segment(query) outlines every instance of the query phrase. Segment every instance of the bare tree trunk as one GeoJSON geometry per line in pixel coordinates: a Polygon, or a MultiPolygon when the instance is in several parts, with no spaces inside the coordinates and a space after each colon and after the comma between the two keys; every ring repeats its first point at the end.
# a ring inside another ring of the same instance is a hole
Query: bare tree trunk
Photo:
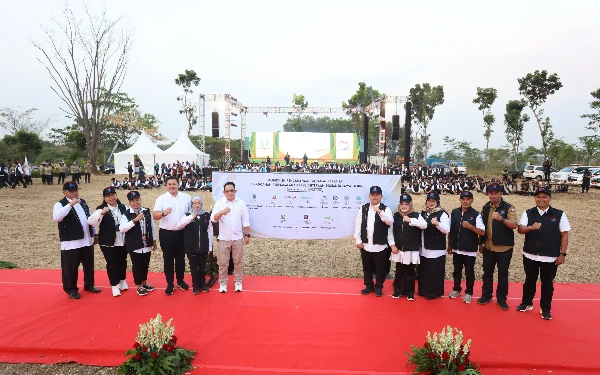
{"type": "Polygon", "coordinates": [[[488,167],[489,157],[489,137],[486,137],[486,159],[484,167],[484,171],[487,176],[488,167]]]}

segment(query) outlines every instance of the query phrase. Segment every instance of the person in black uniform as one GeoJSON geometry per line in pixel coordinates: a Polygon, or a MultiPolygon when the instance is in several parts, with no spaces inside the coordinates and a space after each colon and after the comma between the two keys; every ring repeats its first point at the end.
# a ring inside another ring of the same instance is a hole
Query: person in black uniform
{"type": "Polygon", "coordinates": [[[133,167],[130,162],[128,162],[127,169],[130,181],[133,177],[133,171],[134,171],[133,167]]]}
{"type": "Polygon", "coordinates": [[[304,165],[307,165],[308,159],[308,158],[306,154],[307,153],[304,153],[303,160],[304,165]]]}
{"type": "Polygon", "coordinates": [[[138,191],[131,191],[126,195],[129,201],[130,207],[121,217],[120,224],[120,231],[125,234],[125,243],[126,249],[131,258],[134,281],[137,286],[136,293],[141,296],[145,296],[150,292],[156,289],[147,282],[148,271],[151,255],[151,251],[155,251],[157,247],[156,240],[156,230],[154,221],[150,209],[142,207],[141,196],[138,191]]]}
{"type": "Polygon", "coordinates": [[[422,233],[422,244],[420,252],[420,260],[418,280],[418,294],[425,297],[426,299],[431,300],[444,295],[445,264],[446,252],[446,235],[450,229],[450,219],[448,214],[440,205],[439,193],[432,191],[426,196],[426,203],[421,215],[427,222],[427,226],[422,233]]]}
{"type": "Polygon", "coordinates": [[[419,254],[422,230],[427,227],[427,223],[423,217],[413,209],[412,198],[408,193],[403,193],[400,197],[400,201],[398,207],[398,212],[394,213],[393,218],[393,239],[390,243],[392,254],[390,258],[396,265],[396,269],[395,278],[393,284],[394,288],[394,292],[392,296],[395,299],[406,296],[409,301],[414,301],[415,287],[415,265],[419,263],[420,259],[419,254]]]}
{"type": "Polygon", "coordinates": [[[13,162],[14,172],[14,178],[11,187],[13,190],[20,182],[23,186],[23,188],[27,188],[27,186],[23,178],[24,173],[21,165],[18,161],[13,162]]]}
{"type": "Polygon", "coordinates": [[[393,241],[393,233],[392,229],[393,217],[390,209],[381,203],[382,197],[382,189],[378,186],[371,186],[369,196],[371,202],[364,205],[358,210],[355,221],[355,231],[354,236],[356,243],[356,247],[360,250],[363,269],[365,289],[361,290],[361,294],[365,295],[375,292],[376,297],[381,297],[386,274],[386,267],[387,263],[386,254],[386,250],[389,241],[393,241]],[[373,285],[373,267],[375,267],[376,273],[376,281],[373,285]]]}
{"type": "Polygon", "coordinates": [[[128,290],[128,286],[126,282],[127,258],[127,253],[124,242],[125,235],[119,231],[121,217],[125,214],[127,207],[121,203],[113,186],[108,186],[103,191],[103,203],[96,207],[96,211],[88,218],[88,224],[95,227],[99,227],[98,240],[100,247],[106,261],[106,267],[108,276],[112,289],[112,293],[114,297],[120,296],[122,291],[128,290]]]}
{"type": "Polygon", "coordinates": [[[184,249],[189,261],[193,287],[193,294],[199,294],[200,291],[205,292],[209,292],[209,288],[206,284],[205,275],[206,264],[209,254],[212,254],[213,230],[212,223],[210,219],[211,213],[204,210],[203,205],[203,199],[198,195],[192,196],[192,206],[190,210],[178,223],[178,228],[183,229],[184,239],[184,249]]]}
{"type": "Polygon", "coordinates": [[[518,232],[525,235],[525,239],[523,251],[523,264],[526,277],[523,286],[522,302],[516,309],[522,312],[533,310],[533,301],[536,291],[536,283],[539,275],[541,283],[541,298],[540,302],[541,310],[541,317],[546,320],[551,320],[551,304],[554,290],[553,282],[556,275],[558,266],[565,262],[568,244],[568,234],[571,228],[565,212],[550,206],[551,199],[551,190],[544,188],[539,188],[535,193],[535,200],[536,206],[525,211],[521,217],[518,227],[518,232]]]}
{"type": "Polygon", "coordinates": [[[590,188],[591,180],[592,175],[589,169],[585,169],[583,173],[582,185],[582,189],[581,192],[584,193],[588,193],[590,188]]]}
{"type": "Polygon", "coordinates": [[[87,220],[90,215],[89,207],[83,198],[79,198],[78,185],[71,180],[63,185],[63,191],[64,197],[53,206],[53,220],[58,223],[59,236],[61,248],[61,264],[63,289],[71,299],[80,299],[77,285],[79,263],[83,265],[84,281],[84,290],[94,293],[98,293],[102,291],[94,286],[94,245],[98,242],[93,227],[89,226],[87,220]]]}
{"type": "Polygon", "coordinates": [[[454,287],[449,297],[454,299],[460,296],[461,290],[462,271],[464,266],[466,278],[466,285],[465,296],[463,300],[464,303],[471,303],[475,278],[475,272],[474,268],[477,252],[479,245],[479,236],[485,235],[485,226],[482,218],[479,212],[472,208],[473,198],[473,194],[469,191],[464,191],[460,193],[460,201],[461,207],[456,208],[451,212],[450,219],[451,224],[447,250],[448,254],[453,254],[453,270],[454,287]]]}

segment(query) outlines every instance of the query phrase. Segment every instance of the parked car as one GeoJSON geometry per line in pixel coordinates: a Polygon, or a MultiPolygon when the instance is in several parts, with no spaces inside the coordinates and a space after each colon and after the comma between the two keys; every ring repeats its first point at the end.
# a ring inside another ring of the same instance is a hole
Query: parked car
{"type": "Polygon", "coordinates": [[[458,175],[466,176],[468,175],[467,170],[466,164],[464,162],[451,160],[452,161],[446,161],[447,166],[448,166],[453,170],[456,168],[458,171],[458,175]]]}
{"type": "Polygon", "coordinates": [[[568,177],[568,184],[573,185],[581,185],[583,180],[583,173],[587,168],[591,172],[592,178],[599,176],[600,176],[600,168],[599,168],[578,167],[573,170],[573,171],[568,177]]]}
{"type": "Polygon", "coordinates": [[[571,165],[563,168],[559,171],[554,173],[551,173],[551,182],[554,184],[559,184],[563,185],[568,183],[568,176],[579,166],[575,165],[575,166],[571,165]]]}
{"type": "Polygon", "coordinates": [[[600,176],[595,176],[597,177],[592,178],[590,183],[590,187],[600,188],[600,176]]]}
{"type": "Polygon", "coordinates": [[[104,167],[104,173],[107,174],[115,174],[115,166],[112,164],[106,164],[104,167]]]}
{"type": "Polygon", "coordinates": [[[543,166],[539,165],[529,165],[524,169],[523,173],[523,177],[526,179],[535,179],[539,181],[543,179],[544,175],[544,171],[543,166]]]}

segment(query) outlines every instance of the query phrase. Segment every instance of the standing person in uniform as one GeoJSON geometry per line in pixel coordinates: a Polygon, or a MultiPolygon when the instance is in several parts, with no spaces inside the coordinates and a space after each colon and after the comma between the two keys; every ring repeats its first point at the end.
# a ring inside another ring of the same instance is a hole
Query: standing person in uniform
{"type": "Polygon", "coordinates": [[[499,307],[503,310],[510,309],[506,301],[508,293],[508,275],[510,263],[512,257],[514,244],[514,231],[517,227],[517,219],[515,209],[511,204],[503,200],[502,195],[502,186],[494,182],[487,186],[487,194],[490,201],[483,206],[481,213],[485,228],[485,235],[481,237],[480,246],[480,250],[483,254],[483,277],[482,296],[478,299],[477,303],[483,305],[491,302],[493,294],[493,279],[494,271],[497,265],[498,271],[498,282],[496,290],[496,301],[499,307]]]}
{"type": "Polygon", "coordinates": [[[363,269],[364,281],[365,288],[361,290],[361,294],[365,295],[375,292],[376,297],[382,297],[382,290],[386,276],[386,269],[387,265],[386,250],[388,246],[388,241],[393,241],[393,234],[392,225],[394,220],[390,208],[381,203],[382,197],[382,189],[378,186],[371,186],[369,193],[370,202],[364,205],[358,210],[355,221],[355,229],[354,236],[356,243],[356,247],[360,250],[363,269]],[[373,269],[375,269],[375,285],[373,282],[373,269]]]}
{"type": "Polygon", "coordinates": [[[590,169],[585,169],[583,173],[582,186],[581,194],[582,193],[588,193],[589,191],[590,186],[591,182],[591,178],[592,176],[590,171],[588,170],[590,169]]]}
{"type": "Polygon", "coordinates": [[[97,237],[94,233],[94,228],[88,225],[87,221],[90,214],[89,207],[84,199],[79,198],[78,185],[72,181],[63,184],[63,191],[64,197],[53,206],[53,219],[58,225],[61,253],[61,262],[63,290],[68,294],[71,299],[80,299],[77,285],[79,263],[83,265],[84,281],[84,290],[94,293],[98,293],[102,291],[94,286],[94,246],[97,241],[97,237]]]}
{"type": "Polygon", "coordinates": [[[419,254],[422,230],[427,227],[427,222],[419,213],[415,212],[412,202],[412,198],[408,193],[403,193],[400,197],[400,201],[398,207],[398,212],[394,213],[393,218],[393,236],[389,241],[392,252],[390,259],[396,263],[396,272],[393,284],[394,288],[394,292],[392,296],[395,299],[406,296],[409,301],[414,301],[415,283],[415,265],[420,263],[420,259],[419,254]]]}
{"type": "Polygon", "coordinates": [[[3,161],[1,159],[0,162],[0,189],[7,187],[9,187],[8,183],[7,182],[7,169],[3,161]]]}
{"type": "Polygon", "coordinates": [[[72,180],[78,183],[80,182],[80,168],[76,161],[75,160],[70,168],[70,171],[72,175],[72,180]]]}
{"type": "Polygon", "coordinates": [[[466,288],[463,303],[471,303],[475,278],[475,262],[480,240],[479,236],[485,236],[485,226],[482,218],[479,212],[472,208],[473,198],[473,194],[469,191],[464,191],[460,193],[460,207],[456,208],[451,212],[450,219],[451,224],[447,250],[448,254],[453,254],[453,270],[454,287],[449,297],[453,299],[459,297],[461,293],[462,270],[465,269],[466,281],[466,288]]]}
{"type": "Polygon", "coordinates": [[[426,220],[427,226],[422,233],[422,244],[420,252],[420,261],[418,277],[418,294],[425,297],[426,299],[431,300],[444,295],[444,290],[446,247],[446,235],[450,230],[450,218],[446,211],[440,207],[440,200],[438,192],[432,191],[426,197],[425,209],[421,212],[421,216],[426,220]]]}
{"type": "Polygon", "coordinates": [[[53,167],[52,163],[47,160],[45,169],[46,171],[46,180],[47,184],[52,185],[53,183],[53,177],[52,175],[53,167]]]}
{"type": "Polygon", "coordinates": [[[568,239],[568,234],[571,229],[569,222],[564,212],[551,206],[551,191],[545,188],[539,188],[535,193],[535,200],[536,206],[525,211],[521,216],[518,227],[518,232],[525,235],[525,239],[523,251],[523,264],[526,277],[523,286],[523,293],[522,302],[516,309],[523,312],[533,309],[533,301],[536,291],[536,283],[539,275],[541,283],[541,298],[540,302],[541,312],[541,317],[546,320],[551,320],[551,304],[554,290],[553,282],[556,275],[558,266],[564,263],[567,255],[568,239]]]}
{"type": "Polygon", "coordinates": [[[128,173],[130,181],[133,177],[133,171],[134,171],[133,167],[130,162],[128,162],[127,167],[126,166],[128,173]]]}
{"type": "Polygon", "coordinates": [[[64,162],[65,161],[60,161],[57,167],[58,182],[59,186],[60,184],[65,182],[66,174],[66,166],[64,162]]]}
{"type": "Polygon", "coordinates": [[[130,206],[121,217],[120,222],[120,229],[121,233],[125,233],[125,243],[126,249],[131,258],[134,281],[137,287],[136,291],[138,295],[143,296],[156,289],[147,282],[149,264],[151,257],[151,251],[155,251],[157,247],[156,242],[156,233],[155,224],[149,208],[142,207],[141,194],[137,191],[130,191],[127,195],[130,206]]]}
{"type": "Polygon", "coordinates": [[[90,183],[91,181],[91,177],[92,167],[89,161],[88,160],[84,167],[85,177],[85,183],[90,183]]]}
{"type": "Polygon", "coordinates": [[[24,173],[21,165],[17,160],[13,162],[14,172],[14,176],[13,181],[11,187],[13,189],[15,189],[17,185],[19,185],[20,182],[23,186],[23,188],[27,188],[27,186],[25,182],[24,183],[23,175],[24,173]]]}
{"type": "Polygon", "coordinates": [[[99,227],[98,240],[100,247],[106,261],[106,267],[108,276],[112,289],[112,293],[114,297],[120,296],[122,291],[128,290],[128,286],[126,282],[127,258],[127,251],[125,247],[124,240],[125,235],[120,230],[120,222],[122,217],[126,211],[126,206],[121,203],[113,186],[108,186],[103,191],[103,203],[96,207],[96,211],[88,218],[88,224],[95,227],[99,227]]]}
{"type": "Polygon", "coordinates": [[[203,205],[203,200],[198,194],[191,198],[192,204],[191,210],[178,222],[178,228],[183,229],[184,235],[184,242],[185,252],[188,257],[192,279],[193,294],[197,295],[200,291],[205,292],[209,292],[209,288],[206,284],[205,275],[206,264],[209,254],[212,254],[213,234],[213,230],[212,223],[210,219],[211,213],[204,210],[203,205]]]}
{"type": "Polygon", "coordinates": [[[236,292],[242,292],[243,265],[244,245],[248,245],[250,241],[250,225],[248,209],[244,201],[236,197],[236,191],[234,182],[226,182],[224,186],[224,197],[215,202],[211,216],[211,221],[214,223],[219,222],[218,249],[219,279],[220,286],[219,293],[227,293],[228,274],[227,272],[230,258],[233,258],[234,266],[234,286],[236,292]]]}
{"type": "Polygon", "coordinates": [[[174,294],[174,279],[176,274],[177,286],[182,290],[188,290],[190,286],[184,281],[185,263],[184,238],[182,230],[178,229],[178,223],[191,208],[191,197],[187,194],[178,191],[178,179],[174,176],[169,176],[166,180],[167,192],[159,196],[156,200],[153,212],[153,218],[160,222],[159,239],[163,255],[165,276],[167,284],[165,291],[166,296],[174,294]]]}

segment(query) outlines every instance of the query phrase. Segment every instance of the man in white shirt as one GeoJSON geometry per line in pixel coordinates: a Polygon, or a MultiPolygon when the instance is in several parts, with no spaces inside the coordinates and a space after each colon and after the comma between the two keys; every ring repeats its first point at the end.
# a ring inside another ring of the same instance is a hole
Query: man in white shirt
{"type": "Polygon", "coordinates": [[[224,186],[224,197],[216,202],[212,212],[211,219],[213,223],[219,222],[218,249],[219,279],[220,285],[219,292],[223,293],[227,292],[228,268],[230,257],[233,257],[234,267],[234,272],[235,292],[242,292],[243,261],[244,245],[248,244],[250,240],[249,226],[250,226],[248,209],[243,201],[235,196],[236,194],[235,184],[232,182],[226,182],[224,186]]]}
{"type": "Polygon", "coordinates": [[[385,251],[388,246],[388,238],[393,238],[393,231],[392,227],[393,219],[392,213],[390,209],[381,203],[382,197],[382,189],[378,186],[371,186],[369,196],[371,202],[364,205],[358,210],[355,221],[355,231],[354,236],[356,243],[356,247],[360,249],[363,268],[365,289],[361,290],[361,294],[366,295],[374,291],[376,296],[381,298],[383,285],[386,277],[387,263],[387,252],[385,251]],[[376,281],[374,285],[373,281],[373,269],[375,269],[376,277],[376,281]]]}
{"type": "Polygon", "coordinates": [[[178,182],[176,176],[168,176],[166,182],[168,192],[161,195],[156,200],[153,212],[153,216],[154,220],[159,220],[159,241],[163,253],[164,269],[167,285],[165,292],[166,295],[172,295],[174,291],[174,278],[177,277],[177,286],[182,290],[188,290],[190,286],[184,281],[185,263],[184,242],[183,231],[178,228],[178,221],[190,210],[191,204],[191,197],[187,194],[178,191],[178,182]]]}
{"type": "Polygon", "coordinates": [[[79,263],[83,265],[84,279],[84,290],[94,293],[98,293],[102,291],[94,286],[94,245],[98,242],[93,227],[89,226],[87,220],[90,215],[90,211],[86,201],[78,197],[78,185],[70,180],[63,185],[63,198],[53,206],[53,220],[58,223],[59,235],[61,250],[61,265],[63,289],[71,299],[80,299],[77,285],[79,263]]]}

